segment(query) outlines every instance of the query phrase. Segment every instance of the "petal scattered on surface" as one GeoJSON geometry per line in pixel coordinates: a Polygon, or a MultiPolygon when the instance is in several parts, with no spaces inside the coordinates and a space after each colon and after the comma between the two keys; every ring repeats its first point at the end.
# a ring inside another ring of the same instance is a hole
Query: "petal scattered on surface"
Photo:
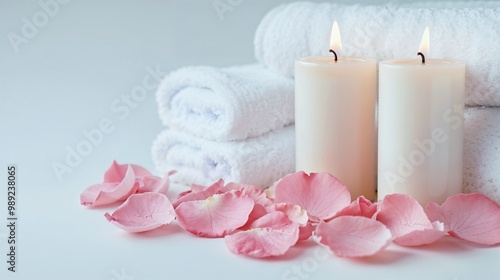
{"type": "Polygon", "coordinates": [[[312,223],[308,222],[305,226],[300,226],[299,229],[299,241],[303,241],[309,239],[316,228],[312,223]]]}
{"type": "Polygon", "coordinates": [[[444,202],[442,206],[432,203],[428,204],[425,210],[427,214],[432,221],[439,221],[443,222],[448,233],[452,236],[472,242],[485,245],[492,245],[500,243],[500,206],[484,195],[476,193],[470,194],[460,194],[450,197],[444,202]]]}
{"type": "Polygon", "coordinates": [[[285,203],[277,203],[279,204],[275,204],[275,209],[276,211],[280,211],[286,214],[289,219],[293,222],[297,223],[301,226],[305,226],[306,225],[308,221],[308,217],[307,212],[299,206],[297,205],[285,203]]]}
{"type": "Polygon", "coordinates": [[[386,225],[391,231],[393,235],[395,243],[404,246],[417,246],[432,243],[447,233],[442,223],[431,223],[421,206],[416,199],[408,195],[400,194],[393,194],[385,197],[380,204],[380,209],[377,215],[377,220],[386,225]]]}
{"type": "Polygon", "coordinates": [[[224,181],[221,179],[216,182],[210,186],[206,187],[204,190],[198,191],[192,191],[188,193],[178,197],[172,204],[173,204],[174,208],[177,208],[180,204],[184,202],[200,200],[204,200],[214,195],[214,194],[218,194],[221,193],[220,190],[224,185],[224,181]]]}
{"type": "Polygon", "coordinates": [[[419,246],[432,243],[436,241],[446,234],[443,223],[437,221],[432,224],[432,228],[430,229],[416,230],[408,233],[395,239],[394,242],[402,246],[419,246]]]}
{"type": "Polygon", "coordinates": [[[268,212],[266,208],[262,205],[258,204],[254,204],[254,208],[253,209],[249,215],[248,219],[245,225],[240,228],[241,229],[248,229],[253,222],[258,219],[267,214],[268,214],[268,212]]]}
{"type": "Polygon", "coordinates": [[[299,226],[288,219],[285,213],[277,211],[266,215],[253,222],[251,229],[234,233],[225,237],[225,241],[227,246],[230,251],[236,254],[241,254],[253,257],[260,258],[283,255],[298,241],[299,233],[299,226]]]}
{"type": "Polygon", "coordinates": [[[184,229],[199,236],[210,237],[221,237],[244,225],[247,221],[250,214],[254,207],[254,202],[251,198],[236,191],[232,191],[221,194],[216,194],[203,200],[196,200],[183,202],[175,209],[179,225],[184,229]]]}
{"type": "Polygon", "coordinates": [[[391,195],[387,195],[380,203],[380,210],[377,215],[377,220],[386,225],[391,231],[394,237],[397,238],[416,230],[420,230],[433,229],[431,222],[426,215],[423,209],[416,199],[408,195],[400,194],[393,194],[391,195]]]}
{"type": "Polygon", "coordinates": [[[150,171],[149,171],[145,168],[141,166],[133,164],[119,164],[115,161],[113,161],[113,162],[104,175],[104,183],[121,182],[123,179],[126,173],[129,166],[133,169],[135,176],[138,177],[150,176],[152,175],[150,171]]]}
{"type": "Polygon", "coordinates": [[[309,175],[302,171],[296,173],[290,174],[278,181],[275,191],[275,203],[288,203],[297,205],[306,210],[311,221],[318,221],[328,219],[332,217],[338,212],[350,204],[351,200],[350,194],[346,186],[336,178],[328,173],[312,173],[309,175]]]}
{"type": "Polygon", "coordinates": [[[342,257],[364,257],[373,255],[380,251],[389,245],[392,239],[391,231],[383,224],[375,220],[360,216],[342,216],[327,222],[320,222],[313,234],[315,241],[328,248],[336,255],[342,257]]]}
{"type": "Polygon", "coordinates": [[[372,218],[377,211],[377,206],[378,205],[374,204],[363,196],[360,196],[350,204],[335,215],[335,217],[344,216],[363,216],[368,218],[372,218]]]}
{"type": "Polygon", "coordinates": [[[272,184],[272,185],[264,190],[264,191],[266,195],[269,199],[274,200],[275,198],[275,193],[276,187],[278,183],[281,179],[276,181],[272,184]]]}
{"type": "Polygon", "coordinates": [[[131,196],[111,214],[107,213],[105,215],[106,219],[118,227],[129,232],[142,232],[154,229],[169,223],[175,219],[175,212],[169,200],[164,194],[151,192],[150,193],[136,194],[131,196]]]}
{"type": "Polygon", "coordinates": [[[167,193],[169,189],[169,176],[176,173],[176,171],[170,171],[162,178],[153,175],[147,176],[141,178],[142,182],[142,183],[139,187],[138,192],[140,193],[151,192],[156,192],[164,194],[168,194],[167,193]]]}
{"type": "Polygon", "coordinates": [[[89,206],[100,206],[110,204],[115,202],[124,200],[137,191],[138,186],[135,182],[135,175],[133,170],[131,166],[129,166],[124,176],[120,182],[112,183],[106,183],[96,184],[91,186],[84,190],[80,196],[80,200],[82,205],[89,206]]]}

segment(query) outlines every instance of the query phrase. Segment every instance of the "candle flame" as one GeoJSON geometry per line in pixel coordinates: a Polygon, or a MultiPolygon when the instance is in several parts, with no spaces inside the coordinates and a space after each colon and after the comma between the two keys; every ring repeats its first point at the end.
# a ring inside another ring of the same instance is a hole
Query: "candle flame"
{"type": "Polygon", "coordinates": [[[428,56],[430,49],[429,36],[430,38],[429,31],[429,27],[427,26],[424,31],[421,42],[419,48],[419,52],[421,52],[424,56],[428,56]]]}
{"type": "Polygon", "coordinates": [[[337,21],[334,21],[332,28],[330,40],[330,49],[331,49],[338,53],[342,50],[341,39],[339,28],[337,21]]]}

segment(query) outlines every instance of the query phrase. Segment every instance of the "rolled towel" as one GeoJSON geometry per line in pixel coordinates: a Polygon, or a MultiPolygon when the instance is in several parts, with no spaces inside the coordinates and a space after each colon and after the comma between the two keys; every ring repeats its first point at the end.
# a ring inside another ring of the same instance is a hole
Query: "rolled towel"
{"type": "Polygon", "coordinates": [[[467,108],[465,111],[465,118],[464,165],[464,192],[479,192],[489,197],[500,204],[500,112],[500,108],[477,108],[467,108]]]}
{"type": "Polygon", "coordinates": [[[187,185],[194,184],[208,185],[221,178],[228,182],[241,182],[255,185],[261,187],[268,187],[276,180],[294,171],[295,150],[294,145],[294,127],[290,126],[280,130],[268,133],[262,136],[241,141],[216,142],[194,137],[172,129],[168,129],[162,132],[153,143],[152,154],[157,169],[160,173],[164,174],[170,170],[175,170],[178,172],[170,177],[174,182],[187,185]]]}
{"type": "Polygon", "coordinates": [[[376,6],[299,2],[279,6],[268,13],[261,22],[256,32],[254,42],[256,59],[269,69],[289,77],[294,75],[294,60],[301,57],[318,55],[329,56],[329,40],[333,21],[337,20],[341,30],[343,50],[339,55],[370,57],[380,60],[400,58],[415,58],[424,28],[428,25],[430,29],[430,56],[434,58],[445,58],[463,61],[467,64],[465,101],[467,105],[500,106],[500,46],[500,2],[481,2],[483,7],[477,2],[473,3],[461,2],[452,4],[457,8],[442,8],[450,5],[427,3],[425,8],[420,8],[402,5],[376,6]]]}
{"type": "MultiPolygon", "coordinates": [[[[294,145],[294,131],[293,126],[271,133],[264,136],[241,141],[218,143],[197,138],[171,130],[166,130],[160,134],[154,143],[152,148],[153,158],[157,169],[160,173],[164,174],[170,170],[179,170],[178,174],[171,176],[178,182],[188,185],[194,183],[207,185],[221,178],[227,181],[241,181],[265,187],[284,175],[294,171],[295,154],[294,145]]],[[[500,204],[500,121],[500,108],[488,108],[470,107],[465,109],[464,135],[464,192],[480,192],[500,204]]]]}
{"type": "Polygon", "coordinates": [[[169,74],[161,83],[157,91],[157,99],[160,117],[164,124],[176,130],[183,131],[195,136],[218,141],[239,140],[257,136],[282,128],[294,122],[294,83],[292,79],[288,79],[264,69],[261,65],[254,64],[220,69],[218,68],[202,66],[182,68],[169,74]]]}

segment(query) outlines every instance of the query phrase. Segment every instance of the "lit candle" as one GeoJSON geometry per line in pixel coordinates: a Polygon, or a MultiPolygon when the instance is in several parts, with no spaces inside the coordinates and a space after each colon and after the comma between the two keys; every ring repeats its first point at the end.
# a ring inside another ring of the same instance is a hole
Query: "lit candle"
{"type": "Polygon", "coordinates": [[[429,29],[425,28],[417,59],[381,61],[379,65],[379,114],[378,157],[378,197],[380,201],[386,194],[401,193],[413,196],[424,206],[431,201],[438,203],[444,202],[447,197],[462,191],[463,139],[463,119],[465,68],[464,63],[442,59],[429,59],[429,29]]]}
{"type": "Polygon", "coordinates": [[[375,190],[376,186],[376,137],[375,116],[377,86],[375,60],[362,58],[346,57],[341,56],[341,42],[339,29],[336,21],[332,28],[330,47],[331,56],[317,57],[307,57],[299,59],[295,62],[295,118],[296,140],[296,171],[301,170],[307,172],[329,172],[343,182],[350,189],[353,200],[362,194],[371,201],[376,198],[375,190]]]}

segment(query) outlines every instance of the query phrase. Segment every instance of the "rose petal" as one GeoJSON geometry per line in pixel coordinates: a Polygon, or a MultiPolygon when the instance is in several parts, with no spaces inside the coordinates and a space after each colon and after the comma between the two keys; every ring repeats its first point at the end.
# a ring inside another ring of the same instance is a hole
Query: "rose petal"
{"type": "Polygon", "coordinates": [[[372,203],[367,199],[364,196],[360,196],[354,201],[335,215],[335,217],[344,216],[363,216],[368,218],[372,218],[377,211],[377,205],[372,203]]]}
{"type": "Polygon", "coordinates": [[[261,258],[273,256],[279,256],[284,254],[297,242],[299,235],[298,225],[289,220],[284,212],[274,212],[266,215],[255,221],[252,225],[252,229],[235,233],[225,237],[225,242],[229,250],[236,254],[241,254],[253,257],[261,258]]]}
{"type": "Polygon", "coordinates": [[[252,185],[232,182],[231,182],[220,188],[221,193],[222,192],[226,192],[234,190],[242,191],[253,199],[256,204],[259,204],[264,206],[268,206],[272,204],[274,202],[268,198],[263,190],[257,187],[252,185]]]}
{"type": "Polygon", "coordinates": [[[300,207],[301,206],[285,203],[277,203],[279,204],[275,204],[275,211],[280,211],[286,214],[289,219],[293,222],[299,224],[300,226],[304,226],[308,223],[308,218],[307,211],[306,211],[300,207]]]}
{"type": "Polygon", "coordinates": [[[226,192],[234,190],[244,190],[249,192],[253,190],[258,190],[262,192],[263,192],[263,190],[253,185],[240,183],[234,182],[230,182],[225,185],[226,186],[221,187],[221,191],[224,192],[226,192]]]}
{"type": "Polygon", "coordinates": [[[115,161],[114,160],[112,164],[104,174],[104,183],[108,183],[121,182],[123,179],[129,166],[132,168],[136,177],[141,177],[150,176],[152,175],[150,171],[149,171],[145,168],[141,166],[133,164],[119,164],[115,161]]]}
{"type": "Polygon", "coordinates": [[[484,195],[477,193],[471,194],[460,194],[450,197],[440,206],[430,202],[426,207],[425,211],[432,221],[439,221],[443,222],[450,235],[461,239],[485,245],[492,245],[500,243],[500,206],[484,195]]]}
{"type": "Polygon", "coordinates": [[[275,203],[286,203],[295,204],[306,210],[311,221],[318,221],[328,219],[332,217],[339,211],[351,203],[350,194],[346,186],[336,178],[328,173],[312,173],[309,175],[301,171],[296,173],[290,174],[281,179],[276,185],[275,194],[275,203]]]}
{"type": "Polygon", "coordinates": [[[418,246],[432,243],[436,241],[446,234],[446,232],[444,228],[444,224],[438,221],[432,223],[432,229],[415,230],[406,234],[395,239],[394,242],[402,246],[418,246]]]}
{"type": "Polygon", "coordinates": [[[380,251],[389,245],[392,239],[391,231],[383,224],[375,220],[360,216],[343,216],[335,218],[328,222],[320,222],[313,234],[315,241],[331,250],[336,255],[342,257],[364,257],[373,255],[380,251]]]}
{"type": "Polygon", "coordinates": [[[387,195],[380,203],[380,210],[377,215],[377,220],[388,226],[395,239],[416,230],[434,229],[430,220],[429,220],[420,204],[416,200],[416,199],[408,195],[400,194],[393,194],[391,195],[387,195]]]}
{"type": "Polygon", "coordinates": [[[304,241],[310,238],[315,230],[316,227],[309,222],[304,226],[300,226],[299,229],[299,240],[297,241],[304,241]]]}
{"type": "Polygon", "coordinates": [[[254,204],[254,208],[253,209],[249,215],[248,219],[245,225],[239,228],[242,229],[248,229],[253,222],[258,219],[267,214],[268,214],[268,212],[266,208],[262,205],[258,204],[254,204]]]}
{"type": "Polygon", "coordinates": [[[442,224],[431,223],[421,206],[416,199],[408,195],[400,194],[393,194],[385,197],[380,205],[380,210],[377,214],[377,220],[386,225],[391,231],[394,237],[394,242],[403,246],[417,246],[432,243],[444,235],[447,235],[442,224]]]}
{"type": "Polygon", "coordinates": [[[205,188],[204,190],[195,192],[191,192],[179,197],[172,203],[175,209],[176,208],[180,205],[180,204],[184,202],[200,200],[204,200],[214,195],[215,194],[221,193],[220,188],[224,186],[224,181],[221,179],[216,182],[210,186],[205,188]]]}
{"type": "Polygon", "coordinates": [[[167,193],[169,189],[169,176],[176,173],[176,171],[169,171],[164,177],[160,179],[159,177],[153,175],[149,176],[141,177],[142,181],[142,185],[140,186],[139,187],[138,192],[140,193],[151,192],[155,192],[164,194],[168,194],[167,193]]]}
{"type": "Polygon", "coordinates": [[[264,191],[266,195],[269,199],[274,200],[275,198],[275,193],[276,187],[278,183],[281,180],[277,180],[269,187],[264,191]]]}
{"type": "Polygon", "coordinates": [[[251,185],[245,185],[247,186],[242,188],[243,192],[252,198],[256,204],[259,204],[265,207],[269,206],[273,204],[273,201],[267,197],[266,193],[261,189],[254,186],[248,187],[251,185]]]}
{"type": "Polygon", "coordinates": [[[82,205],[89,206],[99,206],[113,203],[115,202],[124,200],[137,191],[138,186],[135,182],[135,177],[134,172],[131,166],[129,166],[121,182],[113,183],[106,183],[96,184],[91,186],[84,190],[80,196],[80,200],[82,205]]]}
{"type": "Polygon", "coordinates": [[[110,215],[109,213],[105,213],[106,219],[116,226],[128,232],[141,232],[154,229],[169,223],[175,219],[175,212],[170,202],[166,196],[160,193],[145,193],[143,194],[135,194],[131,196],[110,215]]]}
{"type": "Polygon", "coordinates": [[[189,201],[183,202],[175,209],[179,225],[184,229],[199,236],[210,237],[221,237],[244,225],[247,221],[250,213],[254,206],[253,200],[249,197],[238,192],[233,191],[214,195],[203,200],[189,201]]]}
{"type": "Polygon", "coordinates": [[[177,198],[178,199],[188,194],[193,193],[199,192],[205,190],[207,187],[201,185],[193,184],[191,185],[191,189],[184,191],[180,193],[179,194],[177,198]]]}

